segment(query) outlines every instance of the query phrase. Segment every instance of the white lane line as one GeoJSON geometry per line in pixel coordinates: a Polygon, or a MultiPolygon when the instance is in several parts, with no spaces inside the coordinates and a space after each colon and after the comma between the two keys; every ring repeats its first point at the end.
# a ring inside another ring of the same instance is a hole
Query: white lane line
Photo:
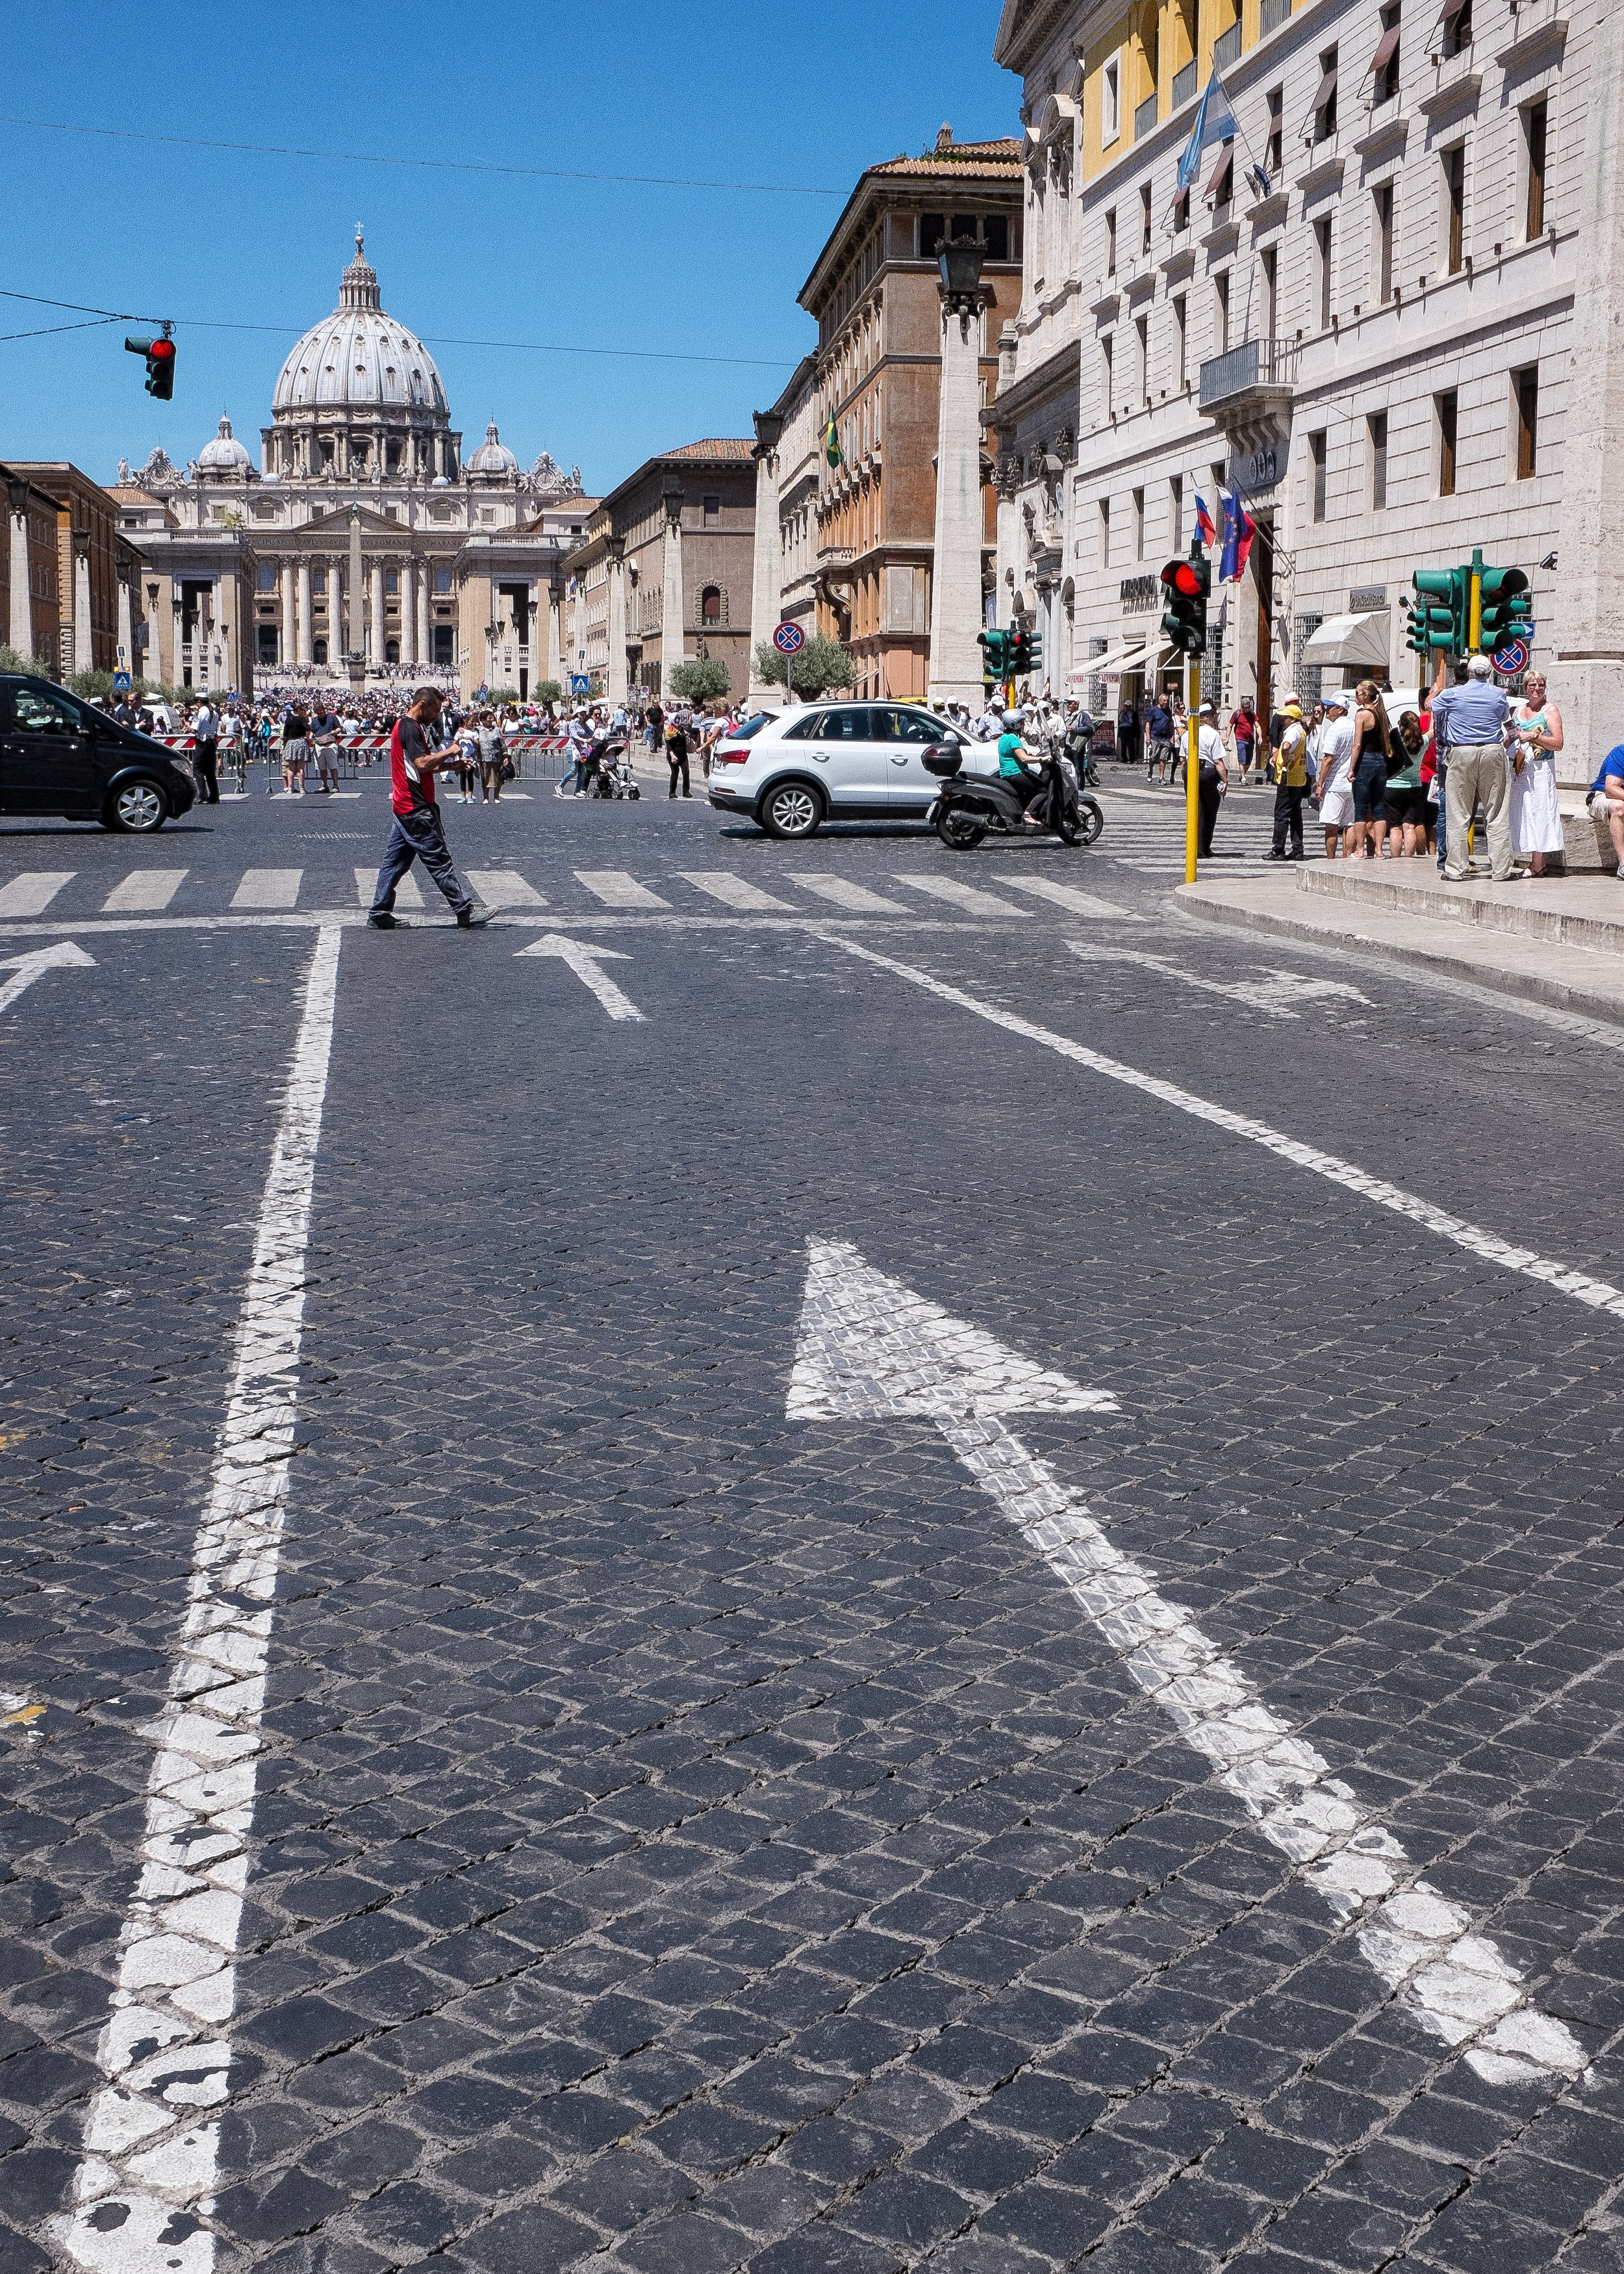
{"type": "Polygon", "coordinates": [[[966,993],[839,933],[827,931],[821,936],[846,952],[899,975],[943,999],[1116,1081],[1254,1143],[1290,1162],[1390,1210],[1500,1268],[1538,1280],[1591,1307],[1624,1318],[1624,1290],[1510,1243],[1350,1163],[1248,1117],[1230,1111],[966,993]]]}
{"type": "Polygon", "coordinates": [[[0,970],[11,970],[17,975],[0,988],[0,1013],[5,1012],[43,973],[52,968],[94,966],[94,960],[71,942],[64,941],[0,960],[0,970]]]}
{"type": "MultiPolygon", "coordinates": [[[[370,909],[375,898],[378,872],[377,867],[356,864],[353,870],[358,905],[370,909]]],[[[400,880],[395,888],[395,905],[421,911],[425,905],[421,891],[414,874],[409,870],[400,880]]]]}
{"type": "Polygon", "coordinates": [[[139,1879],[122,1933],[117,1982],[97,2052],[103,2082],[89,2104],[71,2210],[53,2223],[56,2237],[74,2263],[95,2274],[212,2274],[215,2237],[207,2223],[217,2179],[219,2122],[199,2112],[218,2108],[229,2097],[237,1953],[254,1803],[269,1640],[295,1423],[311,1203],[329,1061],[342,930],[328,924],[315,943],[237,1329],[234,1380],[192,1555],[179,1654],[154,1736],[139,1879]]]}
{"type": "Polygon", "coordinates": [[[23,872],[0,888],[0,917],[36,915],[41,913],[76,872],[23,872]]]}
{"type": "Polygon", "coordinates": [[[601,969],[597,959],[629,960],[622,952],[555,934],[546,935],[531,945],[516,952],[516,957],[550,957],[558,959],[572,968],[597,998],[613,1020],[643,1022],[645,1015],[601,969]]]}
{"type": "Polygon", "coordinates": [[[1069,940],[1067,946],[1086,963],[1124,962],[1154,970],[1158,975],[1197,990],[1224,997],[1275,1017],[1295,1020],[1302,1015],[1293,1004],[1337,998],[1374,1007],[1368,998],[1349,983],[1306,977],[1274,967],[1259,967],[1267,975],[1255,980],[1221,982],[1190,971],[1171,960],[1151,953],[1069,940]]]}
{"type": "Polygon", "coordinates": [[[899,915],[914,914],[903,904],[885,898],[844,877],[827,875],[795,874],[790,878],[796,885],[851,912],[899,915]]]}
{"type": "Polygon", "coordinates": [[[244,871],[229,906],[235,908],[290,908],[296,906],[303,874],[302,869],[250,869],[244,871]]]}
{"type": "Polygon", "coordinates": [[[465,871],[466,877],[485,905],[495,907],[546,907],[548,902],[521,874],[510,869],[470,869],[465,871]]]}
{"type": "Polygon", "coordinates": [[[573,872],[583,886],[606,906],[620,908],[667,908],[672,905],[642,885],[628,872],[610,870],[578,870],[573,872]]]}
{"type": "Polygon", "coordinates": [[[162,910],[167,908],[189,870],[183,868],[175,870],[139,870],[126,876],[109,893],[102,904],[102,914],[162,910]]]}
{"type": "Polygon", "coordinates": [[[1012,915],[1026,919],[1033,912],[954,880],[908,876],[898,873],[894,880],[979,915],[1012,915]]]}
{"type": "Polygon", "coordinates": [[[1000,884],[1036,895],[1074,914],[1093,917],[1138,922],[1145,921],[1139,912],[1042,877],[1032,877],[1012,875],[1000,877],[1000,884]]]}
{"type": "Polygon", "coordinates": [[[770,894],[731,872],[679,872],[686,881],[710,897],[730,907],[745,911],[781,912],[789,910],[791,904],[770,894]]]}
{"type": "Polygon", "coordinates": [[[938,1427],[960,1460],[1071,1593],[1145,1693],[1159,1705],[1274,1845],[1354,1931],[1363,1956],[1406,2009],[1491,2082],[1584,2074],[1586,2056],[1568,2029],[1528,2004],[1522,1977],[1463,1910],[1417,1875],[1406,1851],[1346,1781],[1263,1700],[1239,1665],[1222,1653],[1186,1610],[1160,1593],[1155,1573],[1116,1549],[1080,1499],[1024,1445],[1002,1417],[1013,1411],[1116,1410],[1116,1398],[1048,1373],[871,1267],[850,1244],[813,1239],[786,1410],[790,1419],[925,1416],[938,1427]]]}

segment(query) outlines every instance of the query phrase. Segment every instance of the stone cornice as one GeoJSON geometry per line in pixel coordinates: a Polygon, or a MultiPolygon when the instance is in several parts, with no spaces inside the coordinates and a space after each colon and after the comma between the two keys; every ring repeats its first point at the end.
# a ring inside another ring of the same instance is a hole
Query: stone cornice
{"type": "Polygon", "coordinates": [[[996,395],[983,413],[983,421],[989,429],[999,431],[1063,385],[1080,385],[1081,341],[1074,337],[996,395]]]}

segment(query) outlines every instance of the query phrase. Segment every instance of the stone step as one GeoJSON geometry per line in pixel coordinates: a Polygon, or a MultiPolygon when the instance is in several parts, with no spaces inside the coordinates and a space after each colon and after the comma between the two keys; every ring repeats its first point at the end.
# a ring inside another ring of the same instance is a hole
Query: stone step
{"type": "Polygon", "coordinates": [[[1559,807],[1565,840],[1564,861],[1569,872],[1585,873],[1602,872],[1613,877],[1618,865],[1607,825],[1594,819],[1587,809],[1585,791],[1566,787],[1559,790],[1559,807]]]}
{"type": "Polygon", "coordinates": [[[1485,874],[1467,884],[1446,881],[1430,859],[1404,861],[1315,862],[1296,871],[1297,892],[1309,898],[1337,900],[1446,922],[1477,926],[1624,956],[1624,881],[1612,875],[1567,876],[1496,885],[1485,874]]]}

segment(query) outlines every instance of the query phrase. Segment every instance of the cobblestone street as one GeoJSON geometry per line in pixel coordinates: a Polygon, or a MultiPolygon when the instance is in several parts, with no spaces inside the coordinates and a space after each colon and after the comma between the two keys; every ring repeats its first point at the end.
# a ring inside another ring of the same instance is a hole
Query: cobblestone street
{"type": "MultiPolygon", "coordinates": [[[[447,826],[495,922],[463,937],[435,904],[393,935],[361,927],[388,805],[375,777],[344,801],[228,800],[142,843],[49,825],[0,835],[0,1064],[7,1071],[0,1756],[0,2268],[120,2274],[1002,2274],[1623,2269],[1624,1700],[1618,1544],[1624,1236],[1607,1194],[1622,1029],[1366,956],[1244,937],[1177,914],[1179,799],[1108,782],[1101,842],[952,855],[922,831],[876,827],[778,845],[694,803],[554,802],[545,781],[447,826]],[[89,962],[19,963],[68,942],[89,962]]],[[[1214,873],[1265,847],[1268,799],[1228,800],[1214,873]]]]}

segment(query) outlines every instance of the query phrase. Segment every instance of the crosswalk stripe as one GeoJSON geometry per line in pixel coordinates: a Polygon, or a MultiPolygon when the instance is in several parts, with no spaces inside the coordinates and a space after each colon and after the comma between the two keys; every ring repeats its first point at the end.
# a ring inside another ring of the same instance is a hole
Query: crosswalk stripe
{"type": "Polygon", "coordinates": [[[784,911],[792,904],[771,895],[730,872],[679,872],[685,880],[712,898],[737,909],[749,911],[784,911]]]}
{"type": "Polygon", "coordinates": [[[874,892],[843,877],[825,875],[798,874],[791,880],[805,890],[853,912],[906,915],[912,912],[901,904],[874,892]]]}
{"type": "Polygon", "coordinates": [[[513,870],[494,869],[468,869],[464,874],[485,904],[493,907],[545,907],[548,901],[521,875],[513,870]]]}
{"type": "Polygon", "coordinates": [[[1000,882],[1041,898],[1079,915],[1142,922],[1137,912],[1041,876],[1034,877],[1011,875],[1002,877],[1000,882]]]}
{"type": "Polygon", "coordinates": [[[0,889],[0,916],[27,916],[41,914],[76,872],[24,872],[0,889]]]}
{"type": "Polygon", "coordinates": [[[942,878],[914,877],[898,875],[897,880],[962,908],[971,914],[1026,916],[1030,911],[956,881],[942,878]]]}
{"type": "Polygon", "coordinates": [[[297,905],[303,869],[249,869],[244,871],[229,906],[235,908],[291,908],[297,905]]]}
{"type": "Polygon", "coordinates": [[[172,870],[140,870],[132,872],[115,886],[102,904],[102,914],[162,910],[167,907],[188,872],[185,868],[172,870]]]}
{"type": "MultiPolygon", "coordinates": [[[[374,900],[378,870],[375,867],[357,865],[354,873],[358,905],[370,908],[374,900]]],[[[425,905],[421,891],[415,876],[409,870],[395,887],[395,904],[410,908],[422,909],[425,905]]]]}
{"type": "Polygon", "coordinates": [[[671,904],[636,881],[628,872],[611,870],[577,870],[574,872],[580,883],[605,905],[618,908],[668,908],[671,904]]]}

